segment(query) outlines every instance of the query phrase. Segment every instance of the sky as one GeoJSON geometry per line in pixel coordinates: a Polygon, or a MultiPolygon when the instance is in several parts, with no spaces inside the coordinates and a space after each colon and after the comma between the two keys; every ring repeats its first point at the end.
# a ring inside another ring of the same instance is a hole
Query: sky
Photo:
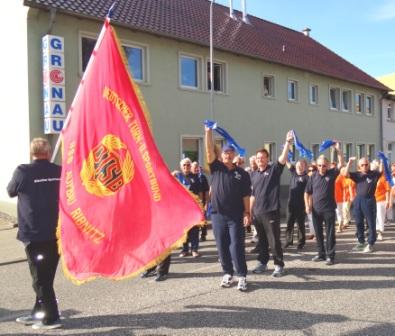
{"type": "MultiPolygon", "coordinates": [[[[299,31],[306,27],[311,29],[311,37],[370,75],[374,77],[395,73],[395,0],[288,0],[247,0],[247,13],[268,21],[299,31]]],[[[241,10],[241,0],[233,0],[233,5],[236,10],[241,10]]],[[[214,2],[227,6],[229,5],[229,0],[218,0],[214,2]]]]}

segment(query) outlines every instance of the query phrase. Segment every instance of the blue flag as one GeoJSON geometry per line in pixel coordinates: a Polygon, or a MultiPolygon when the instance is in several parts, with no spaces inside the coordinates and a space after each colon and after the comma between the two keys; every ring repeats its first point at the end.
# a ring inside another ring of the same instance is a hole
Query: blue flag
{"type": "Polygon", "coordinates": [[[216,132],[224,138],[227,143],[233,145],[238,151],[240,156],[245,157],[246,151],[244,148],[240,147],[230,134],[224,129],[218,126],[216,122],[211,120],[204,120],[204,125],[211,129],[215,130],[216,132]]]}
{"type": "Polygon", "coordinates": [[[380,151],[380,152],[377,153],[377,157],[383,161],[384,171],[385,177],[388,182],[392,188],[394,186],[394,182],[393,182],[390,169],[388,160],[384,153],[380,151]]]}
{"type": "Polygon", "coordinates": [[[319,153],[320,153],[331,147],[332,145],[336,144],[336,142],[332,140],[328,139],[324,140],[321,144],[319,148],[319,153]]]}
{"type": "Polygon", "coordinates": [[[301,157],[305,157],[312,161],[313,157],[313,153],[302,144],[299,140],[294,130],[292,130],[294,136],[294,140],[295,148],[298,150],[301,157]]]}

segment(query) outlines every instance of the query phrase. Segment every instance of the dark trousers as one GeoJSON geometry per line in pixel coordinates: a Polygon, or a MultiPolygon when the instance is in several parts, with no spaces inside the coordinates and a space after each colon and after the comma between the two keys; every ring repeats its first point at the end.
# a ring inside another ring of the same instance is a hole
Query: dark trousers
{"type": "Polygon", "coordinates": [[[304,207],[289,206],[288,210],[288,214],[286,234],[286,244],[293,244],[294,228],[295,221],[297,222],[298,228],[298,245],[303,246],[305,245],[305,219],[306,215],[304,207]]]}
{"type": "Polygon", "coordinates": [[[26,254],[32,279],[32,283],[36,296],[36,301],[31,313],[33,317],[37,313],[44,313],[43,323],[51,323],[59,318],[59,314],[56,297],[53,286],[56,271],[59,259],[58,250],[56,240],[51,241],[37,242],[32,242],[27,245],[25,249],[26,254]]]}
{"type": "Polygon", "coordinates": [[[359,243],[365,243],[364,228],[364,220],[365,218],[368,226],[368,244],[373,246],[376,241],[376,215],[377,209],[376,202],[375,198],[368,198],[357,196],[353,203],[354,218],[356,223],[357,231],[357,235],[359,243]]]}
{"type": "Polygon", "coordinates": [[[207,235],[207,225],[203,225],[201,228],[201,237],[205,238],[207,235]]]}
{"type": "Polygon", "coordinates": [[[336,214],[335,210],[333,210],[318,212],[313,209],[312,214],[313,223],[316,235],[318,255],[323,258],[330,257],[328,258],[335,259],[335,251],[336,241],[335,230],[336,214]],[[325,222],[326,229],[326,247],[324,244],[323,223],[325,222]]]}
{"type": "Polygon", "coordinates": [[[247,273],[247,266],[245,256],[245,232],[241,216],[239,220],[235,220],[227,216],[216,213],[211,215],[214,236],[215,238],[219,256],[224,273],[232,275],[234,274],[233,264],[236,270],[237,275],[245,277],[247,273]]]}
{"type": "Polygon", "coordinates": [[[153,272],[155,269],[157,273],[161,275],[167,275],[169,272],[169,270],[171,262],[171,256],[169,253],[169,256],[156,266],[154,266],[146,271],[151,272],[153,272]]]}
{"type": "Polygon", "coordinates": [[[197,252],[199,247],[199,227],[197,226],[193,226],[188,232],[187,240],[186,243],[183,244],[183,248],[182,251],[184,252],[188,252],[189,250],[189,243],[191,246],[191,250],[197,252]]]}
{"type": "Polygon", "coordinates": [[[274,264],[282,267],[284,266],[283,257],[283,253],[281,245],[280,236],[280,210],[274,211],[264,214],[258,215],[254,215],[254,219],[253,222],[256,228],[258,236],[258,249],[259,253],[257,259],[259,261],[263,264],[267,264],[270,258],[269,255],[269,247],[270,247],[274,260],[274,264]]]}

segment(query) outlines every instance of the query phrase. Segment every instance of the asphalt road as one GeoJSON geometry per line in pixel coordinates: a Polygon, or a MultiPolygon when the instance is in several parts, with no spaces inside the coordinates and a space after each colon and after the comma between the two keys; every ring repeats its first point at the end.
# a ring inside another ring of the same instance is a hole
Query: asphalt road
{"type": "MultiPolygon", "coordinates": [[[[301,335],[307,336],[330,335],[355,336],[380,335],[395,336],[395,223],[386,227],[385,240],[377,243],[375,252],[371,254],[350,252],[355,243],[353,226],[338,236],[336,264],[332,266],[312,262],[311,258],[315,255],[315,241],[309,241],[304,251],[298,252],[294,246],[286,250],[285,257],[287,274],[281,278],[270,277],[274,266],[270,261],[268,273],[260,275],[248,274],[249,290],[244,294],[235,288],[223,289],[218,286],[223,274],[217,260],[215,244],[211,235],[207,242],[201,244],[202,258],[178,258],[178,253],[174,253],[169,277],[166,281],[158,283],[151,279],[136,279],[120,281],[97,280],[77,287],[64,277],[62,270],[58,269],[55,287],[63,317],[64,328],[43,333],[14,323],[15,318],[29,312],[34,299],[27,265],[23,257],[23,249],[15,239],[15,229],[8,228],[0,231],[0,335],[93,335],[97,336],[146,335],[301,335]]],[[[248,254],[248,266],[251,271],[255,263],[255,256],[248,254]]]]}

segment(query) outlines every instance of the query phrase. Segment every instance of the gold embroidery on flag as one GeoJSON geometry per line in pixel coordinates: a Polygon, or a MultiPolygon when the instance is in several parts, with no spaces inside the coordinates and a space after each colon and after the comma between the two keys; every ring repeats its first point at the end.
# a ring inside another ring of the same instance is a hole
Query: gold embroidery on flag
{"type": "Polygon", "coordinates": [[[134,176],[134,164],[130,154],[126,147],[119,138],[110,134],[105,136],[97,146],[91,150],[86,160],[83,161],[82,168],[80,174],[83,184],[88,192],[99,197],[111,196],[118,192],[121,188],[132,180],[134,176]],[[122,157],[120,152],[123,151],[124,155],[122,157]]]}

